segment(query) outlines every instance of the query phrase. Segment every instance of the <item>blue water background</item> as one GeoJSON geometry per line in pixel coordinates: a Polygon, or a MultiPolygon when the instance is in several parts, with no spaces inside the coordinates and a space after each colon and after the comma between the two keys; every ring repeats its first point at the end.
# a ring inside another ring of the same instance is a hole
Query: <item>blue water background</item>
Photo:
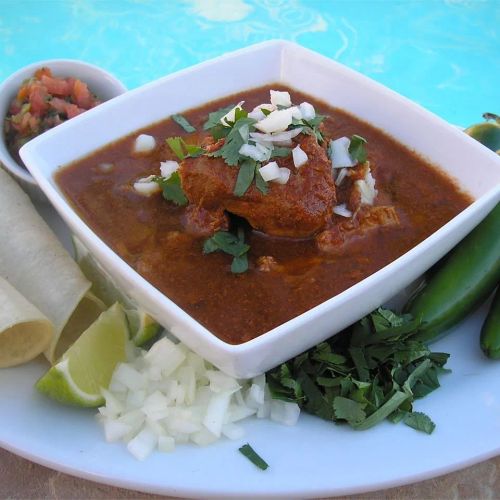
{"type": "Polygon", "coordinates": [[[186,0],[169,1],[147,0],[0,0],[0,81],[19,68],[29,63],[48,58],[78,58],[110,70],[130,88],[224,53],[254,43],[275,38],[292,40],[353,68],[419,103],[452,123],[464,125],[479,121],[483,111],[500,112],[500,0],[343,0],[186,0]]]}

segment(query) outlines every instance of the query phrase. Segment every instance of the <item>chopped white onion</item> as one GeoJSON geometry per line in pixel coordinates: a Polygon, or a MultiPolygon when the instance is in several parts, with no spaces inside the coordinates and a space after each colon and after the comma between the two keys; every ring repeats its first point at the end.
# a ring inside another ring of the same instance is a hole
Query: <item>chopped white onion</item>
{"type": "Polygon", "coordinates": [[[292,155],[294,164],[296,168],[298,168],[305,164],[308,160],[308,157],[306,153],[301,149],[300,145],[297,145],[292,151],[292,155]]]}
{"type": "Polygon", "coordinates": [[[280,167],[280,177],[273,182],[277,182],[279,184],[286,184],[290,178],[291,172],[288,168],[284,167],[280,167]]]}
{"type": "Polygon", "coordinates": [[[144,134],[140,134],[136,139],[134,143],[134,149],[133,147],[135,153],[144,153],[152,151],[156,146],[156,142],[154,137],[150,135],[144,134]]]}
{"type": "Polygon", "coordinates": [[[128,451],[137,459],[142,461],[154,450],[157,445],[158,441],[158,436],[149,428],[147,427],[142,430],[131,440],[129,442],[127,446],[128,451]]]}
{"type": "Polygon", "coordinates": [[[350,175],[349,172],[350,172],[348,168],[343,168],[338,171],[338,174],[335,181],[336,186],[340,186],[345,178],[349,176],[350,175]]]}
{"type": "Polygon", "coordinates": [[[281,174],[280,172],[280,168],[277,163],[274,161],[267,164],[260,168],[259,167],[259,172],[262,176],[263,180],[267,182],[276,180],[276,179],[280,178],[281,174]]]}
{"type": "Polygon", "coordinates": [[[368,169],[363,180],[357,180],[354,185],[359,189],[361,196],[361,204],[369,205],[373,205],[374,200],[378,193],[378,192],[375,188],[375,180],[372,175],[370,169],[368,169]]]}
{"type": "Polygon", "coordinates": [[[300,110],[298,106],[292,106],[290,109],[292,113],[292,118],[298,120],[302,120],[303,118],[302,112],[300,110]]]}
{"type": "Polygon", "coordinates": [[[266,161],[270,158],[272,150],[261,145],[260,149],[257,145],[247,144],[243,144],[239,150],[239,154],[253,159],[260,162],[266,161]]]}
{"type": "Polygon", "coordinates": [[[271,112],[275,110],[276,110],[276,106],[273,105],[268,103],[264,103],[257,106],[249,113],[248,112],[248,117],[256,120],[257,121],[264,119],[266,115],[262,110],[265,110],[271,112]]]}
{"type": "Polygon", "coordinates": [[[120,363],[115,370],[112,377],[123,384],[130,390],[134,390],[134,391],[142,389],[146,386],[147,381],[144,374],[140,373],[128,364],[124,363],[120,363]]]}
{"type": "Polygon", "coordinates": [[[134,188],[138,193],[143,195],[144,196],[150,196],[156,193],[160,193],[160,186],[155,182],[135,182],[134,184],[134,188]]]}
{"type": "Polygon", "coordinates": [[[271,403],[270,416],[271,420],[287,425],[292,426],[296,424],[300,414],[300,409],[298,404],[277,400],[273,400],[271,403]]]}
{"type": "Polygon", "coordinates": [[[228,122],[234,122],[235,120],[235,113],[238,108],[242,109],[241,108],[245,101],[241,101],[229,111],[220,119],[220,123],[225,126],[230,126],[228,122]]]}
{"type": "Polygon", "coordinates": [[[271,104],[277,107],[278,106],[282,106],[288,108],[292,105],[291,100],[291,98],[289,92],[284,91],[280,91],[270,90],[270,100],[271,104]]]}
{"type": "Polygon", "coordinates": [[[257,122],[254,126],[258,129],[265,133],[269,134],[274,132],[278,132],[285,131],[292,122],[292,113],[290,109],[284,109],[271,112],[268,116],[261,120],[257,122]]]}
{"type": "Polygon", "coordinates": [[[114,169],[114,164],[112,163],[100,163],[98,166],[99,170],[100,170],[105,173],[107,173],[114,169]]]}
{"type": "Polygon", "coordinates": [[[315,118],[316,114],[314,107],[310,103],[306,102],[304,102],[299,105],[299,109],[301,113],[303,119],[307,121],[311,120],[315,118]]]}
{"type": "Polygon", "coordinates": [[[132,426],[126,423],[117,420],[107,419],[104,422],[104,428],[105,438],[107,442],[114,442],[118,441],[122,439],[132,430],[132,426]]]}
{"type": "Polygon", "coordinates": [[[351,156],[348,151],[350,143],[350,139],[346,137],[341,137],[341,138],[334,140],[330,142],[330,156],[332,163],[333,168],[340,168],[351,167],[355,166],[357,162],[353,160],[351,156]]]}
{"type": "Polygon", "coordinates": [[[261,143],[264,142],[276,143],[285,141],[289,141],[300,134],[304,128],[298,127],[291,130],[272,134],[265,134],[257,132],[250,132],[250,138],[261,143]]]}
{"type": "Polygon", "coordinates": [[[158,441],[158,450],[161,452],[171,452],[175,450],[175,440],[173,437],[169,436],[159,436],[158,441]]]}
{"type": "Polygon", "coordinates": [[[293,145],[291,138],[290,140],[278,141],[271,143],[273,147],[289,147],[293,145]]]}
{"type": "Polygon", "coordinates": [[[169,179],[173,173],[177,171],[179,168],[179,163],[176,161],[170,160],[166,160],[168,161],[161,162],[160,165],[160,172],[162,177],[166,179],[169,179]]]}
{"type": "Polygon", "coordinates": [[[348,218],[352,217],[353,213],[347,208],[345,203],[337,205],[333,208],[333,212],[338,215],[344,217],[348,218]]]}
{"type": "Polygon", "coordinates": [[[150,176],[143,178],[137,180],[133,185],[134,190],[138,193],[144,196],[150,196],[156,193],[161,191],[160,185],[152,180],[156,177],[154,175],[150,175],[150,176]]]}
{"type": "Polygon", "coordinates": [[[162,452],[172,452],[178,444],[192,442],[204,447],[222,437],[230,439],[242,439],[245,429],[236,423],[255,414],[260,419],[269,417],[291,426],[296,416],[293,408],[281,404],[275,405],[263,374],[249,381],[238,380],[216,369],[181,344],[164,337],[153,345],[148,352],[141,349],[134,350],[135,357],[128,362],[119,364],[113,373],[110,389],[102,391],[107,406],[99,408],[98,418],[103,426],[106,440],[110,442],[125,441],[130,453],[139,460],[143,460],[156,449],[162,452]],[[117,387],[116,393],[111,387],[117,387]]]}
{"type": "Polygon", "coordinates": [[[223,435],[229,439],[234,440],[240,439],[244,436],[245,432],[243,428],[243,427],[236,425],[232,423],[227,423],[222,426],[222,431],[221,429],[222,435],[223,435]]]}

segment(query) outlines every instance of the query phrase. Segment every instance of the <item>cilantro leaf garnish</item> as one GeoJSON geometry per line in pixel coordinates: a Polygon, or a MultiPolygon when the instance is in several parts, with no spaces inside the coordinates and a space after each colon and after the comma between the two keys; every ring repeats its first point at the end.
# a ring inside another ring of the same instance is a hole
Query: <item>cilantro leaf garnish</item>
{"type": "Polygon", "coordinates": [[[250,159],[245,159],[242,163],[239,170],[236,182],[233,193],[239,197],[243,196],[253,182],[255,175],[257,161],[250,159]]]}
{"type": "Polygon", "coordinates": [[[203,251],[206,254],[212,253],[217,251],[221,251],[234,257],[233,258],[231,269],[232,272],[237,274],[245,272],[248,270],[248,264],[247,253],[251,247],[244,242],[244,230],[240,227],[236,235],[227,231],[218,231],[210,238],[204,242],[203,251]]]}
{"type": "Polygon", "coordinates": [[[297,121],[295,120],[291,122],[295,126],[303,126],[303,132],[312,135],[314,135],[319,143],[323,143],[324,139],[323,135],[319,129],[319,127],[322,122],[327,116],[318,114],[315,117],[309,120],[304,120],[297,121]]]}
{"type": "Polygon", "coordinates": [[[192,126],[184,116],[180,114],[175,114],[171,116],[172,120],[175,122],[184,129],[187,133],[191,133],[196,131],[196,128],[192,126]]]}
{"type": "Polygon", "coordinates": [[[243,455],[255,465],[262,470],[266,470],[269,466],[255,451],[248,443],[239,448],[240,453],[243,455]]]}
{"type": "Polygon", "coordinates": [[[261,173],[259,172],[260,164],[256,162],[255,169],[255,181],[256,187],[262,194],[266,195],[268,191],[268,184],[262,177],[261,173]]]}
{"type": "Polygon", "coordinates": [[[399,315],[387,309],[380,309],[359,320],[355,325],[267,373],[267,380],[274,398],[295,402],[306,411],[328,420],[347,423],[357,430],[367,429],[386,419],[396,422],[401,421],[418,430],[431,433],[435,426],[426,415],[412,411],[412,405],[415,400],[426,395],[439,387],[439,376],[447,370],[443,368],[447,361],[449,354],[431,352],[428,347],[417,339],[417,328],[420,323],[409,315],[399,315]]]}
{"type": "Polygon", "coordinates": [[[285,147],[277,147],[275,146],[272,151],[270,159],[280,157],[287,157],[291,154],[292,150],[291,148],[285,147]]]}
{"type": "Polygon", "coordinates": [[[235,121],[227,136],[223,146],[219,149],[212,153],[209,154],[214,157],[222,157],[229,166],[236,166],[242,158],[239,153],[240,148],[244,143],[244,139],[238,130],[245,125],[252,125],[256,122],[253,118],[243,117],[235,121]]]}
{"type": "Polygon", "coordinates": [[[220,121],[229,111],[235,107],[234,104],[225,107],[213,112],[209,113],[208,119],[205,123],[203,127],[204,130],[209,130],[216,126],[221,125],[220,121]]]}
{"type": "Polygon", "coordinates": [[[187,157],[193,157],[193,158],[201,156],[205,151],[204,149],[199,146],[186,144],[184,140],[180,137],[172,137],[165,139],[170,148],[178,158],[178,159],[182,161],[187,157]]]}
{"type": "Polygon", "coordinates": [[[186,156],[184,151],[183,144],[184,140],[180,137],[171,137],[166,139],[166,141],[170,148],[173,152],[181,161],[184,160],[185,156],[186,156]]]}
{"type": "Polygon", "coordinates": [[[412,412],[405,415],[402,421],[407,425],[417,430],[430,434],[434,431],[435,427],[435,423],[425,414],[420,412],[412,412]]]}
{"type": "Polygon", "coordinates": [[[349,146],[348,151],[352,158],[360,163],[364,163],[367,159],[367,153],[366,148],[367,140],[360,136],[355,134],[351,138],[349,146]]]}
{"type": "Polygon", "coordinates": [[[180,177],[178,172],[174,172],[168,179],[160,176],[155,177],[153,180],[161,187],[162,191],[163,198],[174,203],[179,206],[183,206],[187,204],[188,200],[182,188],[181,183],[180,177]]]}

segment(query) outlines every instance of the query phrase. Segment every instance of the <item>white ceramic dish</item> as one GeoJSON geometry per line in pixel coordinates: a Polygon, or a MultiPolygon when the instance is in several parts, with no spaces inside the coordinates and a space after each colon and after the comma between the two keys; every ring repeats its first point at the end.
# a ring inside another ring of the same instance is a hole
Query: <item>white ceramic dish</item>
{"type": "Polygon", "coordinates": [[[449,250],[479,222],[500,199],[500,158],[455,128],[401,96],[349,69],[324,57],[289,42],[273,41],[250,47],[166,77],[123,95],[71,120],[33,140],[22,148],[21,156],[43,191],[69,226],[121,286],[157,320],[191,348],[226,372],[239,377],[254,376],[303,351],[342,329],[389,299],[418,277],[449,250]],[[254,340],[238,345],[230,345],[221,341],[141,277],[96,236],[69,205],[54,182],[53,175],[57,168],[83,156],[104,145],[131,132],[175,113],[245,89],[275,82],[287,84],[349,111],[383,129],[442,168],[476,199],[473,204],[429,238],[389,265],[344,292],[254,340]]]}
{"type": "MultiPolygon", "coordinates": [[[[51,59],[33,63],[20,69],[4,80],[0,86],[0,115],[2,122],[7,113],[10,104],[20,87],[23,81],[33,76],[34,72],[41,67],[49,67],[55,76],[62,77],[72,76],[79,79],[88,84],[90,90],[96,94],[101,100],[108,100],[127,91],[126,87],[114,76],[108,72],[94,65],[79,60],[59,59],[51,59]]],[[[3,133],[0,133],[0,162],[32,197],[39,200],[45,199],[36,182],[29,171],[12,158],[6,146],[3,133]]]]}

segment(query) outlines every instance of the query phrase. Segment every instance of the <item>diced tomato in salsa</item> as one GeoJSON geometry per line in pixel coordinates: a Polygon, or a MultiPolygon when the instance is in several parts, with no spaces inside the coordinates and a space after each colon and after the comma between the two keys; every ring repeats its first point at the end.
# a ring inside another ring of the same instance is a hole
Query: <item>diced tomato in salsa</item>
{"type": "Polygon", "coordinates": [[[61,78],[53,76],[50,68],[43,67],[36,70],[33,76],[22,84],[16,96],[11,103],[7,114],[4,120],[4,132],[8,149],[15,159],[22,165],[22,162],[19,157],[19,149],[28,141],[41,133],[98,105],[100,101],[90,92],[86,83],[73,77],[61,78]]]}

